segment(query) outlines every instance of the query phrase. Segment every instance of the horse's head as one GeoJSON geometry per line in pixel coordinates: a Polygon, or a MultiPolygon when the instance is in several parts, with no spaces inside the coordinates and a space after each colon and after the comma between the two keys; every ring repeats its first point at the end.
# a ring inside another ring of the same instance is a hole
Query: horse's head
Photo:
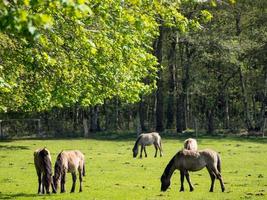
{"type": "Polygon", "coordinates": [[[54,169],[54,176],[52,177],[53,187],[52,187],[55,192],[57,191],[60,180],[62,168],[61,165],[61,163],[57,162],[59,161],[56,161],[54,169]]]}
{"type": "Polygon", "coordinates": [[[52,185],[52,177],[50,173],[45,173],[43,177],[43,183],[46,190],[47,194],[50,194],[50,185],[52,185]]]}
{"type": "Polygon", "coordinates": [[[164,173],[161,177],[161,191],[165,192],[168,188],[170,185],[170,179],[167,178],[165,174],[164,173]]]}
{"type": "Polygon", "coordinates": [[[133,157],[135,158],[137,156],[138,152],[138,148],[134,148],[132,149],[133,153],[133,157]]]}
{"type": "Polygon", "coordinates": [[[56,193],[58,188],[59,182],[59,178],[56,178],[55,174],[52,178],[53,180],[52,181],[52,185],[53,193],[56,193]]]}

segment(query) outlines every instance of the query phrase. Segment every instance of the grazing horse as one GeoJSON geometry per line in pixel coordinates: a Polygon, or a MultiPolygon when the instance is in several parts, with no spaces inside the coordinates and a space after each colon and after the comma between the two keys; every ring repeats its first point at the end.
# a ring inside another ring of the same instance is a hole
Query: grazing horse
{"type": "Polygon", "coordinates": [[[50,189],[50,184],[52,187],[53,193],[55,193],[55,189],[52,180],[52,171],[51,158],[49,150],[45,148],[41,149],[37,149],[34,153],[34,162],[38,178],[38,192],[39,194],[42,193],[44,194],[46,189],[46,193],[49,194],[50,192],[49,187],[50,189]]]}
{"type": "Polygon", "coordinates": [[[189,138],[185,140],[184,143],[184,149],[190,150],[197,151],[197,141],[196,140],[192,138],[189,138]]]}
{"type": "Polygon", "coordinates": [[[73,182],[72,185],[71,192],[75,192],[76,178],[77,180],[76,173],[77,169],[79,173],[80,188],[79,191],[82,192],[82,177],[85,176],[85,163],[84,156],[81,152],[77,150],[73,150],[73,151],[61,151],[57,157],[54,169],[54,173],[53,180],[55,187],[56,191],[58,187],[58,182],[60,182],[61,193],[65,192],[66,173],[68,172],[72,174],[72,178],[73,182]]]}
{"type": "Polygon", "coordinates": [[[170,180],[173,173],[176,169],[180,170],[180,179],[181,183],[180,192],[185,190],[183,184],[184,180],[184,176],[185,176],[190,187],[190,191],[194,191],[194,187],[192,186],[188,171],[198,171],[206,167],[210,175],[211,181],[211,186],[209,191],[213,193],[215,178],[219,179],[221,187],[223,193],[225,189],[221,174],[221,161],[220,157],[218,153],[214,151],[209,149],[199,151],[185,150],[185,149],[178,152],[170,161],[166,167],[161,177],[161,191],[166,191],[170,185],[170,180]]]}
{"type": "Polygon", "coordinates": [[[142,158],[142,153],[144,149],[145,155],[146,158],[147,156],[146,150],[145,146],[154,144],[154,146],[156,150],[154,158],[155,157],[157,157],[157,152],[159,148],[160,154],[161,157],[162,155],[162,149],[161,138],[159,134],[160,133],[154,132],[150,132],[152,133],[143,133],[139,135],[136,141],[132,151],[133,151],[133,157],[135,158],[137,156],[138,152],[138,146],[141,145],[141,149],[140,158],[142,158]]]}

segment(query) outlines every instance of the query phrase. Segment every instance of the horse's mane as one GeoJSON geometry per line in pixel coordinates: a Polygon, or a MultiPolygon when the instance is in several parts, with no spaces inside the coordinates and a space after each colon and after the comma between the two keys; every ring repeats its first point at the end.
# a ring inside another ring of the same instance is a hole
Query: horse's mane
{"type": "Polygon", "coordinates": [[[134,148],[135,150],[138,146],[138,144],[140,140],[142,135],[139,135],[135,143],[134,148]]]}
{"type": "Polygon", "coordinates": [[[170,173],[170,171],[172,167],[174,164],[176,155],[174,156],[173,157],[169,162],[166,167],[164,171],[163,176],[167,177],[170,173]]]}
{"type": "Polygon", "coordinates": [[[63,165],[62,160],[63,162],[62,153],[64,151],[62,151],[58,154],[55,164],[55,176],[56,174],[61,175],[61,174],[63,170],[63,165]]]}

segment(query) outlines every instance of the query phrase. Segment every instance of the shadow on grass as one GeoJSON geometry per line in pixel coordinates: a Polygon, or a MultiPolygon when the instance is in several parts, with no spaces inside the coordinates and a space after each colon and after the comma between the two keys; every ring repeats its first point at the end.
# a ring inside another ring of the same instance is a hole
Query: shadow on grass
{"type": "Polygon", "coordinates": [[[19,146],[5,145],[0,145],[0,150],[27,150],[30,148],[26,146],[19,146]]]}
{"type": "MultiPolygon", "coordinates": [[[[189,132],[191,133],[160,133],[161,137],[163,141],[166,139],[172,139],[177,140],[182,142],[186,139],[192,137],[190,138],[195,138],[198,140],[204,139],[207,140],[227,140],[239,142],[248,142],[263,143],[267,143],[267,137],[264,138],[260,137],[252,137],[254,136],[248,137],[244,137],[237,135],[211,135],[204,133],[199,133],[196,138],[196,136],[194,132],[189,132]]],[[[107,132],[101,132],[97,133],[92,133],[89,137],[88,139],[102,140],[127,141],[135,141],[137,137],[137,134],[132,132],[125,133],[107,132]]]]}
{"type": "MultiPolygon", "coordinates": [[[[164,132],[159,134],[161,135],[163,141],[166,139],[172,139],[177,140],[182,142],[186,139],[190,137],[195,138],[198,140],[204,139],[211,140],[220,140],[220,139],[233,141],[240,142],[248,142],[263,143],[267,143],[267,137],[263,138],[264,137],[250,136],[243,136],[231,134],[220,134],[212,135],[202,132],[198,133],[196,138],[196,133],[192,132],[181,133],[169,132],[164,132]]],[[[12,140],[13,139],[5,140],[0,140],[0,144],[2,142],[9,142],[21,140],[73,140],[90,139],[106,141],[116,141],[120,142],[127,141],[135,141],[137,137],[137,136],[136,132],[117,132],[107,131],[103,131],[101,132],[91,132],[89,133],[89,137],[86,138],[78,136],[76,137],[50,137],[52,136],[38,138],[34,137],[35,138],[24,138],[12,140]]],[[[13,150],[25,150],[30,149],[26,146],[10,146],[0,145],[0,150],[2,149],[13,150]]]]}
{"type": "Polygon", "coordinates": [[[32,198],[36,197],[41,195],[35,194],[30,194],[22,193],[10,194],[6,194],[0,193],[0,199],[16,199],[21,197],[22,199],[22,197],[27,198],[34,199],[32,198]]]}

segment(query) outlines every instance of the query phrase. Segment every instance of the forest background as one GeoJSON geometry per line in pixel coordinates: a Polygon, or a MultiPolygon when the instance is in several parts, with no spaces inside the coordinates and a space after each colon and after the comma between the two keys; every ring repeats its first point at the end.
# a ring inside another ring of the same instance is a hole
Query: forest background
{"type": "Polygon", "coordinates": [[[144,132],[153,131],[177,133],[188,132],[204,132],[208,134],[247,133],[264,133],[267,101],[267,2],[263,0],[242,0],[198,1],[194,0],[174,1],[131,0],[127,1],[105,0],[88,1],[82,0],[48,1],[10,1],[2,0],[0,4],[0,138],[31,136],[70,137],[89,136],[91,132],[105,131],[128,132],[144,132]]]}

